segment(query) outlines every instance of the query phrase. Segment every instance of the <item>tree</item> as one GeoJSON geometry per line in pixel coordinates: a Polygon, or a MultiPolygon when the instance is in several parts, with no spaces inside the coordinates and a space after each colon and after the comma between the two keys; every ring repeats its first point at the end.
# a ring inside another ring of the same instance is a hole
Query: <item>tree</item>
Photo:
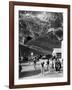
{"type": "Polygon", "coordinates": [[[50,18],[51,28],[55,28],[62,27],[63,19],[63,17],[62,13],[54,13],[52,17],[50,18]]]}

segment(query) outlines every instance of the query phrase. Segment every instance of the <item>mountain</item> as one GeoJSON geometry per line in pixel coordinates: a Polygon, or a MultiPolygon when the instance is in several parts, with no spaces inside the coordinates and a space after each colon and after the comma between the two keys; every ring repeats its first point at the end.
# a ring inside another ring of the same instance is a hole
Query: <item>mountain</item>
{"type": "Polygon", "coordinates": [[[23,13],[23,11],[19,19],[19,36],[20,34],[19,40],[21,36],[22,37],[26,38],[23,40],[25,40],[23,44],[24,44],[24,46],[26,45],[27,47],[33,50],[38,52],[39,50],[39,52],[48,53],[52,53],[54,47],[55,48],[60,48],[61,46],[61,40],[63,40],[63,27],[62,25],[63,21],[62,17],[62,13],[54,13],[50,12],[52,13],[48,13],[42,12],[44,13],[40,12],[41,13],[37,12],[34,12],[34,15],[33,12],[29,13],[31,12],[23,13]]]}
{"type": "Polygon", "coordinates": [[[38,50],[46,53],[46,52],[49,53],[50,51],[50,54],[53,50],[53,48],[61,48],[61,41],[59,41],[55,34],[52,33],[54,32],[49,32],[49,33],[40,37],[36,39],[31,40],[27,43],[25,44],[32,48],[36,50],[38,50]],[[47,52],[47,51],[48,51],[49,52],[47,52]]]}

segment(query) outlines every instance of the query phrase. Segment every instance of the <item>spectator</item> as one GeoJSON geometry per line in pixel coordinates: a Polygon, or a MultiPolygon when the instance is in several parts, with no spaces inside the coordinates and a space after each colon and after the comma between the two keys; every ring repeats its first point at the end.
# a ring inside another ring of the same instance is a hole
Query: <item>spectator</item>
{"type": "Polygon", "coordinates": [[[36,69],[36,58],[33,58],[34,66],[35,71],[36,69]]]}
{"type": "Polygon", "coordinates": [[[19,64],[19,72],[21,72],[22,68],[21,64],[19,64]]]}
{"type": "Polygon", "coordinates": [[[44,62],[41,62],[41,72],[44,77],[44,62]]]}
{"type": "Polygon", "coordinates": [[[60,71],[61,67],[61,63],[59,59],[56,59],[55,66],[56,71],[60,71]]]}
{"type": "Polygon", "coordinates": [[[47,61],[47,72],[49,69],[49,58],[47,61]]]}

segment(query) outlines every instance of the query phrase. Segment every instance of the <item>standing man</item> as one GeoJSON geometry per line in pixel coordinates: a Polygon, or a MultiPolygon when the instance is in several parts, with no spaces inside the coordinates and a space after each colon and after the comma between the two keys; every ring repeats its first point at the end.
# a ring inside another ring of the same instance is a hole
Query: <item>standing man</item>
{"type": "Polygon", "coordinates": [[[60,58],[57,58],[55,63],[55,67],[56,71],[59,71],[60,72],[61,67],[61,63],[59,59],[60,58]]]}
{"type": "Polygon", "coordinates": [[[44,62],[41,62],[41,72],[44,77],[44,62]]]}
{"type": "Polygon", "coordinates": [[[36,57],[33,58],[34,66],[35,71],[36,69],[36,57]]]}
{"type": "Polygon", "coordinates": [[[47,61],[47,72],[49,69],[49,58],[47,61]]]}

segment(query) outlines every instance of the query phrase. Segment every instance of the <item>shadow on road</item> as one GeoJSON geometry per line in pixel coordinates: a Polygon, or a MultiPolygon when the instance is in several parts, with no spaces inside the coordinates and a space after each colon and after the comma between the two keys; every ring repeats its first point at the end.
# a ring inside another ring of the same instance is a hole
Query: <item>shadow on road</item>
{"type": "Polygon", "coordinates": [[[19,78],[21,78],[30,76],[34,75],[33,76],[38,74],[41,73],[41,70],[35,70],[37,71],[33,70],[29,70],[31,71],[27,71],[21,72],[19,74],[19,78]]]}

